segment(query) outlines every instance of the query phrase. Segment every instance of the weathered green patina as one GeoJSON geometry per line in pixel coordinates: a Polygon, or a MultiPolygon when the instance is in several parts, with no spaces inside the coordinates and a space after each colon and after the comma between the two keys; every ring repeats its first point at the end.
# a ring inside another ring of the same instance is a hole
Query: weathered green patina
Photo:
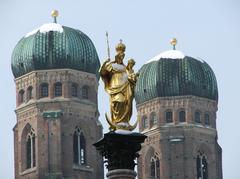
{"type": "Polygon", "coordinates": [[[62,116],[63,115],[62,111],[58,111],[60,110],[56,111],[44,111],[42,114],[43,118],[58,118],[62,116]]]}
{"type": "Polygon", "coordinates": [[[188,56],[183,57],[185,58],[180,59],[160,58],[159,60],[150,62],[144,65],[140,70],[140,74],[135,90],[135,95],[137,104],[159,97],[181,96],[188,95],[192,95],[206,98],[218,101],[218,95],[217,82],[214,73],[208,64],[205,62],[200,61],[188,56]]]}
{"type": "Polygon", "coordinates": [[[98,75],[98,71],[100,64],[98,56],[95,48],[92,42],[88,36],[78,30],[63,26],[63,32],[55,31],[51,31],[43,33],[39,31],[29,36],[25,36],[19,41],[14,50],[12,56],[12,60],[11,64],[13,73],[15,78],[35,70],[58,69],[69,68],[91,73],[98,75]]]}

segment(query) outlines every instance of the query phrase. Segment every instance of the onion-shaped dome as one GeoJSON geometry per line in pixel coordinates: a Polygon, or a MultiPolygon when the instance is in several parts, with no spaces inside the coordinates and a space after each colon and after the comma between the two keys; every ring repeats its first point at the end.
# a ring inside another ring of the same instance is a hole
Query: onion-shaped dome
{"type": "Polygon", "coordinates": [[[217,101],[218,99],[218,95],[217,82],[214,73],[211,68],[206,62],[193,58],[189,56],[185,56],[181,51],[175,50],[169,50],[158,55],[152,59],[142,66],[140,70],[140,75],[136,85],[135,91],[135,95],[137,104],[159,97],[181,96],[190,95],[206,98],[217,101]]]}
{"type": "Polygon", "coordinates": [[[55,23],[49,23],[43,25],[37,29],[25,35],[17,44],[13,51],[11,65],[13,74],[15,78],[35,70],[58,69],[69,68],[91,73],[98,75],[98,71],[100,64],[97,52],[91,40],[87,35],[82,32],[78,30],[55,23]]]}

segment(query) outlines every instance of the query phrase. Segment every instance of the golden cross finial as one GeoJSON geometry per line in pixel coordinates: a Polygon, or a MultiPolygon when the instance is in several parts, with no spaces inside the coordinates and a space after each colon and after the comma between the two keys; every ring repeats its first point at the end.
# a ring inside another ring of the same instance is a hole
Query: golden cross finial
{"type": "Polygon", "coordinates": [[[56,18],[58,17],[59,13],[57,10],[52,10],[51,15],[54,19],[54,23],[57,23],[57,19],[56,18]]]}
{"type": "Polygon", "coordinates": [[[173,46],[173,50],[176,50],[177,39],[176,38],[172,38],[170,41],[171,45],[173,46]]]}

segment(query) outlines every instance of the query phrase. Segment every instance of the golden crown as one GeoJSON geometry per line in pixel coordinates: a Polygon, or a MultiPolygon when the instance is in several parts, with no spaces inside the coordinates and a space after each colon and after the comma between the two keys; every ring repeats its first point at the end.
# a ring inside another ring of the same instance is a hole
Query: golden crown
{"type": "Polygon", "coordinates": [[[126,47],[122,42],[122,40],[119,41],[121,42],[117,44],[116,49],[117,52],[125,52],[126,47]]]}

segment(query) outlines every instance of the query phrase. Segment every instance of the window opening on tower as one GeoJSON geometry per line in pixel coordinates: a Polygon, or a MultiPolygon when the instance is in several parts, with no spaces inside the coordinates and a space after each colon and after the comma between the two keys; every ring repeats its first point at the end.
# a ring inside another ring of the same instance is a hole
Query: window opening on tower
{"type": "Polygon", "coordinates": [[[42,83],[44,84],[41,84],[40,89],[40,96],[41,98],[46,97],[48,97],[48,86],[50,86],[46,83],[42,83]]]}
{"type": "Polygon", "coordinates": [[[185,111],[180,111],[179,114],[179,122],[186,122],[186,115],[185,111]]]}
{"type": "Polygon", "coordinates": [[[28,134],[27,133],[26,144],[26,169],[32,168],[36,166],[35,148],[35,134],[33,129],[32,128],[28,134]]]}
{"type": "Polygon", "coordinates": [[[160,179],[160,162],[158,157],[157,156],[153,156],[155,157],[152,157],[150,163],[151,161],[150,168],[150,179],[160,179]]]}
{"type": "Polygon", "coordinates": [[[173,121],[173,116],[172,111],[166,111],[165,115],[166,123],[172,123],[173,121]]]}
{"type": "Polygon", "coordinates": [[[199,154],[198,154],[196,159],[197,171],[197,179],[208,179],[208,164],[207,159],[205,155],[203,153],[199,152],[199,154]]]}
{"type": "Polygon", "coordinates": [[[62,96],[62,83],[58,82],[54,84],[54,88],[55,96],[56,97],[62,96]]]}
{"type": "Polygon", "coordinates": [[[86,144],[85,137],[83,133],[78,126],[77,128],[76,126],[75,131],[73,137],[73,155],[74,153],[73,160],[75,161],[73,161],[75,165],[85,165],[86,163],[86,144]]]}

